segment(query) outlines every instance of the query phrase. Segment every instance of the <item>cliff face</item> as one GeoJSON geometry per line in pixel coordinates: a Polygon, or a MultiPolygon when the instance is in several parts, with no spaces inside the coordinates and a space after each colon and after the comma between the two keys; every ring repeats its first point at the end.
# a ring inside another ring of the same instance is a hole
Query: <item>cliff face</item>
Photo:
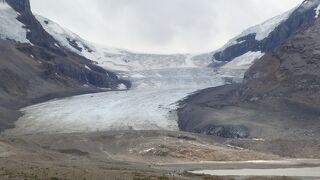
{"type": "Polygon", "coordinates": [[[254,98],[265,99],[270,97],[285,98],[312,106],[320,111],[319,107],[320,103],[320,51],[320,22],[318,19],[313,26],[297,34],[280,47],[265,56],[261,59],[248,70],[241,88],[241,95],[244,100],[254,98]]]}
{"type": "Polygon", "coordinates": [[[27,14],[32,14],[30,8],[31,10],[30,5],[30,4],[29,0],[5,0],[8,4],[21,14],[24,14],[29,13],[27,14]]]}
{"type": "MultiPolygon", "coordinates": [[[[266,52],[270,52],[281,45],[283,43],[290,37],[298,31],[308,26],[312,26],[316,20],[315,15],[316,17],[316,7],[320,4],[320,0],[305,0],[299,7],[292,12],[288,18],[283,21],[277,26],[274,29],[268,36],[262,39],[257,38],[257,32],[253,32],[239,37],[235,41],[237,42],[214,54],[214,59],[220,61],[230,61],[237,57],[238,57],[250,51],[257,52],[257,51],[266,52]]],[[[271,24],[276,20],[270,20],[270,22],[265,22],[271,24]]],[[[263,28],[267,28],[262,25],[258,25],[263,28]]]]}

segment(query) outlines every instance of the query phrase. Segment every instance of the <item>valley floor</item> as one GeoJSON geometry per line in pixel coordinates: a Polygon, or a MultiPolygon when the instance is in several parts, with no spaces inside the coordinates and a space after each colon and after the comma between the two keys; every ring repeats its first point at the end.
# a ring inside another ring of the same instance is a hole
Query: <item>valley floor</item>
{"type": "MultiPolygon", "coordinates": [[[[266,169],[293,168],[311,168],[320,166],[320,160],[314,159],[283,159],[279,156],[268,153],[262,153],[230,146],[228,140],[200,135],[180,132],[169,131],[108,131],[108,132],[61,134],[42,135],[6,136],[0,137],[0,179],[68,179],[72,180],[85,179],[89,180],[144,179],[223,179],[292,179],[290,178],[282,178],[226,176],[218,177],[189,173],[192,171],[207,169],[217,170],[230,169],[259,169],[262,171],[266,169]]],[[[300,179],[311,179],[302,177],[295,178],[300,179]]]]}

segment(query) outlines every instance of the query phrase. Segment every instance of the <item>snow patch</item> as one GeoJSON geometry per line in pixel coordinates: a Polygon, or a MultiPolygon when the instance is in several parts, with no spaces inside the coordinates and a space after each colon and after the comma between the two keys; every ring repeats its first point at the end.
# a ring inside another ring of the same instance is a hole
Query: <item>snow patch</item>
{"type": "Polygon", "coordinates": [[[86,65],[85,66],[86,69],[91,70],[91,68],[86,65]]]}
{"type": "Polygon", "coordinates": [[[134,74],[129,77],[133,78],[142,78],[146,77],[141,74],[137,73],[138,74],[134,74]]]}
{"type": "Polygon", "coordinates": [[[251,140],[256,141],[265,141],[265,139],[261,138],[254,138],[251,140]]]}
{"type": "Polygon", "coordinates": [[[1,1],[3,2],[0,2],[0,10],[9,10],[10,8],[10,7],[5,1],[1,1]]]}
{"type": "Polygon", "coordinates": [[[150,148],[139,152],[139,154],[143,154],[148,153],[155,150],[155,148],[150,148]]]}
{"type": "Polygon", "coordinates": [[[27,36],[27,29],[24,28],[24,24],[23,24],[17,20],[17,19],[19,15],[11,6],[4,1],[0,3],[0,39],[8,40],[6,39],[12,40],[23,43],[30,43],[28,39],[26,38],[27,36]]]}
{"type": "Polygon", "coordinates": [[[121,84],[118,85],[117,89],[120,90],[127,90],[128,89],[126,85],[121,83],[121,84]]]}
{"type": "Polygon", "coordinates": [[[256,52],[252,52],[250,51],[245,54],[236,58],[222,67],[224,69],[248,69],[254,62],[256,60],[260,58],[265,54],[260,51],[256,52]]]}
{"type": "Polygon", "coordinates": [[[319,16],[320,12],[320,3],[315,10],[316,15],[315,16],[316,20],[319,16]]]}

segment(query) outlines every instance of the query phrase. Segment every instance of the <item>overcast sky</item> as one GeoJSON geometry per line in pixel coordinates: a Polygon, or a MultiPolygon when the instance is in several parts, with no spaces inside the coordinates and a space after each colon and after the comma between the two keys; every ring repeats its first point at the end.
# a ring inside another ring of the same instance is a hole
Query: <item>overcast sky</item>
{"type": "Polygon", "coordinates": [[[214,50],[218,48],[245,29],[249,27],[260,23],[272,17],[282,13],[294,7],[304,0],[31,0],[33,12],[44,16],[71,30],[87,40],[109,46],[118,47],[140,52],[159,53],[205,52],[214,50]]]}

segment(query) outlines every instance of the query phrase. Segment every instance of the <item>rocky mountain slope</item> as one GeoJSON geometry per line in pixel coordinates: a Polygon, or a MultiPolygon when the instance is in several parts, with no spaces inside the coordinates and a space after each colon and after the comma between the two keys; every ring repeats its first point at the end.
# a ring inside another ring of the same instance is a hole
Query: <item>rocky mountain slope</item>
{"type": "Polygon", "coordinates": [[[95,65],[92,61],[76,54],[65,48],[59,46],[56,40],[42,28],[42,26],[33,15],[30,9],[30,4],[28,0],[8,0],[0,2],[0,20],[1,24],[0,35],[0,68],[0,99],[0,131],[9,126],[12,126],[12,120],[16,119],[19,114],[15,110],[29,104],[41,99],[43,100],[65,94],[71,94],[75,93],[101,91],[101,88],[116,89],[120,86],[130,86],[129,82],[121,79],[115,74],[100,67],[95,65]]]}
{"type": "MultiPolygon", "coordinates": [[[[240,84],[229,85],[216,88],[207,89],[191,96],[184,101],[179,111],[179,124],[181,129],[187,131],[198,132],[230,138],[257,138],[267,140],[283,139],[284,140],[319,140],[320,134],[319,128],[320,114],[319,104],[320,100],[319,91],[319,79],[320,73],[319,69],[320,61],[319,51],[320,45],[319,41],[320,29],[320,21],[318,19],[311,25],[306,26],[282,45],[264,56],[260,59],[246,72],[244,82],[240,84]]],[[[314,6],[318,1],[305,1],[300,7],[314,6]]]]}
{"type": "Polygon", "coordinates": [[[212,58],[217,61],[231,61],[236,58],[245,55],[256,53],[259,59],[259,53],[264,53],[269,52],[273,50],[283,43],[295,33],[305,26],[312,25],[318,17],[319,11],[318,6],[320,2],[319,0],[305,0],[302,4],[287,12],[283,14],[269,20],[259,25],[252,27],[248,29],[243,32],[238,36],[229,41],[225,46],[215,52],[212,58]]]}

